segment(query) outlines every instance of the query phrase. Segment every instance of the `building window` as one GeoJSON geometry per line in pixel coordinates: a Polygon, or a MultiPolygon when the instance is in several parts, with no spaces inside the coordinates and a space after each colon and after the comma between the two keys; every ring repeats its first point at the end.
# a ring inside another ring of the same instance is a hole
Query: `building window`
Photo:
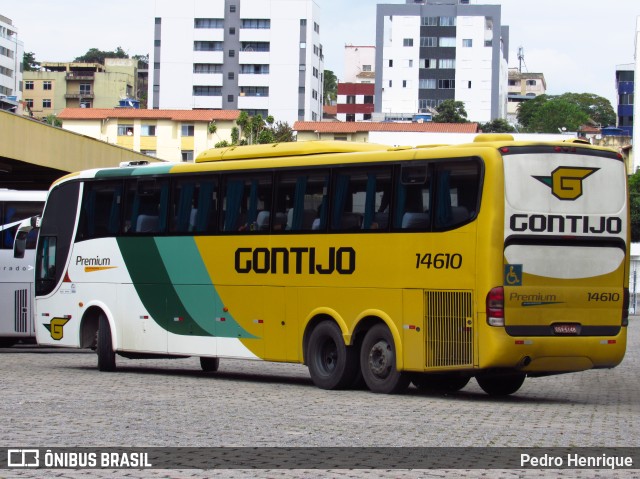
{"type": "Polygon", "coordinates": [[[230,51],[229,49],[228,56],[231,57],[235,57],[235,50],[231,49],[230,51]]]}
{"type": "Polygon", "coordinates": [[[440,26],[456,26],[456,17],[450,17],[442,16],[444,17],[440,17],[440,26]]]}
{"type": "Polygon", "coordinates": [[[43,99],[42,102],[42,107],[45,108],[50,108],[52,107],[52,103],[51,99],[43,99]]]}
{"type": "Polygon", "coordinates": [[[420,79],[419,82],[419,89],[436,89],[436,80],[434,79],[420,79]]]}
{"type": "Polygon", "coordinates": [[[193,88],[193,96],[221,96],[221,92],[222,86],[210,86],[206,85],[204,86],[194,85],[193,88]]]}
{"type": "Polygon", "coordinates": [[[388,86],[391,88],[393,84],[391,79],[390,81],[389,79],[388,86]]]}
{"type": "Polygon", "coordinates": [[[455,59],[440,59],[439,62],[439,68],[442,69],[455,69],[455,59]]]}
{"type": "Polygon", "coordinates": [[[181,156],[182,162],[193,162],[194,158],[194,151],[192,150],[182,150],[181,152],[181,156]]]}
{"type": "Polygon", "coordinates": [[[141,124],[141,136],[156,136],[156,126],[154,125],[147,125],[143,124],[142,126],[141,124]]]}
{"type": "Polygon", "coordinates": [[[423,47],[436,47],[437,45],[437,37],[421,37],[421,41],[420,46],[423,47]]]}
{"type": "Polygon", "coordinates": [[[193,73],[203,74],[214,73],[222,73],[222,64],[197,63],[193,65],[193,73]]]}
{"type": "Polygon", "coordinates": [[[81,101],[80,99],[80,108],[92,108],[92,104],[91,100],[86,100],[82,99],[81,101]]]}
{"type": "Polygon", "coordinates": [[[455,47],[456,45],[455,41],[455,37],[440,37],[439,39],[439,43],[438,43],[440,47],[455,47]]]}
{"type": "Polygon", "coordinates": [[[230,13],[236,13],[236,5],[230,5],[229,9],[230,13]]]}
{"type": "Polygon", "coordinates": [[[307,20],[305,19],[300,19],[300,26],[302,27],[306,27],[307,23],[307,20]]]}
{"type": "Polygon", "coordinates": [[[132,124],[119,124],[118,127],[118,136],[132,136],[134,131],[134,128],[132,124]]]}
{"type": "Polygon", "coordinates": [[[233,72],[229,72],[228,75],[228,79],[230,80],[234,80],[235,78],[235,73],[233,72]]]}
{"type": "Polygon", "coordinates": [[[241,28],[246,29],[270,29],[270,19],[241,19],[241,28]]]}
{"type": "Polygon", "coordinates": [[[536,80],[526,80],[526,85],[529,86],[536,86],[536,80]]]}
{"type": "Polygon", "coordinates": [[[319,24],[318,24],[314,22],[314,31],[319,34],[319,30],[320,30],[319,24]]]}
{"type": "Polygon", "coordinates": [[[319,71],[317,68],[313,67],[313,75],[316,79],[317,77],[318,79],[319,71]]]}
{"type": "Polygon", "coordinates": [[[223,51],[223,42],[219,41],[194,41],[194,51],[223,51]]]}
{"type": "Polygon", "coordinates": [[[25,99],[26,105],[30,108],[32,109],[34,105],[34,100],[32,99],[25,99]]]}
{"type": "Polygon", "coordinates": [[[25,81],[24,84],[25,90],[33,90],[34,88],[34,82],[29,80],[27,81],[25,81]]]}
{"type": "Polygon", "coordinates": [[[472,39],[463,39],[462,42],[462,46],[466,48],[470,48],[473,46],[473,42],[472,39]]]}
{"type": "Polygon", "coordinates": [[[224,19],[218,18],[194,18],[194,28],[199,29],[219,29],[224,28],[224,19]]]}
{"type": "Polygon", "coordinates": [[[159,40],[154,40],[154,47],[160,47],[161,45],[161,41],[159,40]]]}
{"type": "Polygon", "coordinates": [[[363,98],[363,103],[366,104],[373,104],[374,102],[374,96],[370,95],[365,95],[363,98]]]}
{"type": "Polygon", "coordinates": [[[404,38],[403,41],[403,46],[406,47],[412,47],[413,45],[413,38],[404,38]]]}
{"type": "Polygon", "coordinates": [[[422,17],[421,20],[421,25],[424,26],[437,26],[438,24],[438,17],[422,17]]]}
{"type": "Polygon", "coordinates": [[[347,95],[346,98],[346,103],[349,104],[354,104],[356,103],[356,99],[355,95],[347,95]]]}
{"type": "Polygon", "coordinates": [[[372,66],[370,65],[362,65],[362,71],[365,72],[371,72],[372,70],[372,66]]]}
{"type": "Polygon", "coordinates": [[[193,137],[194,135],[194,125],[192,124],[182,124],[181,127],[181,136],[184,137],[193,137]]]}
{"type": "Polygon", "coordinates": [[[314,89],[312,89],[312,98],[317,100],[318,98],[318,92],[314,89]]]}
{"type": "Polygon", "coordinates": [[[256,52],[270,52],[270,42],[242,42],[241,47],[242,51],[247,51],[247,52],[251,51],[256,52]]]}
{"type": "Polygon", "coordinates": [[[269,64],[240,64],[240,74],[269,74],[269,64]]]}
{"type": "Polygon", "coordinates": [[[140,152],[143,154],[148,155],[146,156],[156,157],[156,150],[141,150],[140,152]]]}
{"type": "Polygon", "coordinates": [[[161,25],[161,18],[159,17],[155,17],[155,25],[161,25]]]}
{"type": "Polygon", "coordinates": [[[245,86],[240,88],[240,96],[259,97],[257,96],[269,97],[269,87],[259,86],[245,86]]]}
{"type": "Polygon", "coordinates": [[[305,71],[306,69],[306,65],[304,64],[300,64],[299,67],[299,71],[305,71]]]}
{"type": "Polygon", "coordinates": [[[420,68],[425,69],[435,69],[437,66],[437,59],[423,58],[421,59],[420,60],[420,68]]]}
{"type": "Polygon", "coordinates": [[[509,80],[508,81],[508,85],[511,86],[516,86],[520,83],[516,80],[511,79],[509,80]]]}
{"type": "Polygon", "coordinates": [[[52,82],[47,80],[43,81],[43,90],[52,90],[52,82]]]}
{"type": "Polygon", "coordinates": [[[231,94],[227,96],[227,102],[232,103],[234,102],[234,95],[231,94]]]}
{"type": "Polygon", "coordinates": [[[83,83],[79,85],[79,88],[80,94],[91,94],[91,84],[89,83],[83,83]]]}
{"type": "Polygon", "coordinates": [[[455,89],[455,80],[453,79],[442,79],[438,80],[438,89],[455,89]]]}
{"type": "Polygon", "coordinates": [[[388,66],[391,67],[393,67],[393,59],[390,59],[388,62],[388,66]]]}

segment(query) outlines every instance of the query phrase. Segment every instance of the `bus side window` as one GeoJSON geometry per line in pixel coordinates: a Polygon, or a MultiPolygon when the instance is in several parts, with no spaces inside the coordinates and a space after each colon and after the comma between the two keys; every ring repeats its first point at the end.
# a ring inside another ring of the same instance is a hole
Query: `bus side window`
{"type": "Polygon", "coordinates": [[[389,197],[391,189],[391,167],[372,168],[368,167],[353,169],[340,169],[336,171],[332,200],[332,207],[331,226],[333,230],[369,230],[373,231],[384,230],[388,227],[389,207],[389,197]]]}
{"type": "Polygon", "coordinates": [[[171,220],[170,231],[174,233],[214,233],[216,228],[217,208],[217,181],[215,177],[208,178],[191,178],[176,180],[173,186],[173,203],[171,207],[171,220]]]}
{"type": "Polygon", "coordinates": [[[85,182],[84,189],[82,200],[81,212],[77,234],[76,241],[117,235],[120,231],[120,227],[122,200],[122,181],[110,182],[85,182]]]}
{"type": "Polygon", "coordinates": [[[169,183],[168,179],[148,179],[144,178],[127,182],[126,192],[124,232],[131,234],[139,234],[162,233],[167,231],[168,215],[169,183]]]}
{"type": "Polygon", "coordinates": [[[269,221],[271,210],[272,179],[270,175],[252,173],[254,174],[235,175],[227,177],[225,188],[223,208],[221,219],[222,232],[231,233],[253,233],[262,231],[258,225],[258,216],[261,211],[260,220],[264,228],[265,217],[269,221]],[[265,216],[264,212],[268,212],[269,216],[265,216]]]}
{"type": "Polygon", "coordinates": [[[435,205],[435,229],[444,230],[456,228],[467,223],[474,217],[477,210],[480,185],[480,167],[478,161],[463,160],[447,162],[436,165],[435,170],[436,182],[435,205]]]}
{"type": "Polygon", "coordinates": [[[428,164],[415,164],[401,165],[400,170],[400,174],[396,182],[394,208],[394,229],[409,230],[426,231],[430,230],[431,222],[431,180],[429,175],[428,164]]]}
{"type": "Polygon", "coordinates": [[[272,227],[273,231],[307,232],[324,230],[327,214],[329,171],[305,171],[283,174],[278,177],[276,195],[276,217],[272,227]]]}

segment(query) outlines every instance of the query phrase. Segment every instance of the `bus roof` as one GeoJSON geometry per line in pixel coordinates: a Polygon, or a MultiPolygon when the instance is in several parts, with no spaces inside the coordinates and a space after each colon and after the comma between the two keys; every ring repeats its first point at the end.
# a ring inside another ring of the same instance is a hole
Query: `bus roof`
{"type": "Polygon", "coordinates": [[[345,153],[394,150],[393,146],[369,143],[360,143],[341,141],[303,141],[301,142],[294,142],[238,146],[210,149],[202,153],[195,159],[195,163],[244,159],[269,158],[325,154],[332,153],[345,153]]]}

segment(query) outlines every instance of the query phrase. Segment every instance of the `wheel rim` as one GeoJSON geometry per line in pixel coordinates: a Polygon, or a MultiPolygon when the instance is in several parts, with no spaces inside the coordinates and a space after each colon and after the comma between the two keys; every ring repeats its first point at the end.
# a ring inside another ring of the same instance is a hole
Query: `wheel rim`
{"type": "Polygon", "coordinates": [[[368,361],[369,369],[374,376],[383,379],[389,376],[393,365],[393,353],[390,344],[383,340],[380,340],[372,346],[369,352],[368,361]]]}
{"type": "Polygon", "coordinates": [[[328,375],[332,373],[336,370],[338,358],[338,354],[337,347],[334,341],[327,339],[322,345],[320,350],[319,361],[319,365],[322,371],[328,375]]]}

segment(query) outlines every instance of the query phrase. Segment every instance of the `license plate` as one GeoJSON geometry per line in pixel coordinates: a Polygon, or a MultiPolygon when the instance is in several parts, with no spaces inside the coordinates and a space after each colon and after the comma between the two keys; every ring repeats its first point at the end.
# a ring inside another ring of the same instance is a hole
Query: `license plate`
{"type": "Polygon", "coordinates": [[[553,326],[553,330],[555,334],[562,335],[575,335],[579,334],[579,324],[557,324],[553,326]]]}

